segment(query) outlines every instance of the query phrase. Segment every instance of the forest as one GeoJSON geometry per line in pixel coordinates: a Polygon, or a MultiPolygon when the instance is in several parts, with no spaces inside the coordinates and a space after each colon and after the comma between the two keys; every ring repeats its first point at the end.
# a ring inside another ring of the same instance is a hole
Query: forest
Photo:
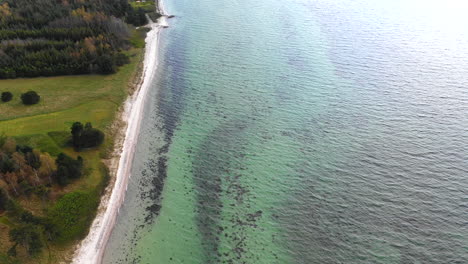
{"type": "Polygon", "coordinates": [[[130,62],[124,51],[130,48],[130,32],[128,25],[140,26],[148,23],[144,9],[132,7],[127,0],[102,0],[98,1],[84,0],[0,0],[0,79],[26,77],[66,75],[85,74],[93,73],[108,74],[116,72],[118,67],[130,62]]]}

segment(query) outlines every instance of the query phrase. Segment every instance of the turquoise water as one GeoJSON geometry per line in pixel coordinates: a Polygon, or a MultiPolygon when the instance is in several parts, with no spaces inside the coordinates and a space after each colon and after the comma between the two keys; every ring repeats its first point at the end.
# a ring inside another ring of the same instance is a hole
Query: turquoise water
{"type": "Polygon", "coordinates": [[[104,263],[411,263],[468,263],[468,56],[467,5],[460,1],[289,0],[285,1],[167,0],[165,4],[170,14],[176,15],[161,35],[160,62],[155,82],[147,100],[144,119],[127,195],[105,254],[104,263]]]}

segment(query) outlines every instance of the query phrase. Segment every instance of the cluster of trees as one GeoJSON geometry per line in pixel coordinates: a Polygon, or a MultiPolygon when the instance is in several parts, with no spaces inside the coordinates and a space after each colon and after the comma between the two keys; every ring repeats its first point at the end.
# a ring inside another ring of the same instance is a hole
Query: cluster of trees
{"type": "MultiPolygon", "coordinates": [[[[6,215],[13,224],[10,229],[8,234],[11,246],[6,254],[13,257],[26,253],[31,256],[38,255],[48,243],[61,243],[75,239],[84,234],[89,226],[100,200],[100,188],[84,191],[76,191],[65,194],[61,197],[40,216],[36,215],[25,209],[17,202],[19,198],[29,198],[33,195],[45,202],[55,197],[65,189],[60,188],[81,177],[84,170],[83,159],[79,156],[75,159],[61,152],[56,158],[26,145],[17,144],[13,138],[0,135],[0,214],[6,215]]],[[[80,148],[94,147],[102,143],[105,135],[99,130],[92,127],[91,123],[82,124],[76,121],[71,128],[71,141],[75,147],[80,148]]]]}
{"type": "MultiPolygon", "coordinates": [[[[8,210],[10,217],[15,220],[16,226],[9,231],[9,239],[13,244],[10,248],[7,253],[10,256],[16,256],[18,246],[23,247],[28,254],[32,256],[38,254],[44,246],[44,237],[46,236],[50,239],[56,238],[57,233],[56,228],[48,218],[38,217],[20,207],[15,201],[11,200],[6,195],[7,202],[6,209],[8,210]]],[[[2,192],[1,188],[0,192],[2,192]]]]}
{"type": "MultiPolygon", "coordinates": [[[[10,239],[14,244],[7,253],[11,256],[16,256],[17,247],[20,246],[24,248],[28,254],[33,255],[37,254],[42,248],[44,239],[53,240],[58,237],[60,233],[67,233],[68,231],[60,230],[60,223],[70,221],[61,217],[57,218],[52,216],[48,217],[38,217],[34,216],[29,212],[21,208],[12,198],[22,196],[28,196],[35,194],[44,200],[48,198],[54,184],[64,186],[68,184],[71,180],[79,178],[82,174],[83,170],[83,160],[79,155],[76,160],[62,153],[55,159],[51,157],[48,153],[42,153],[28,146],[17,145],[14,139],[2,136],[0,139],[0,213],[7,211],[11,219],[15,220],[16,226],[10,230],[10,239]]],[[[74,215],[68,215],[67,218],[74,218],[74,215]]]]}
{"type": "Polygon", "coordinates": [[[125,22],[138,26],[148,23],[144,10],[140,9],[135,10],[126,0],[104,0],[98,1],[76,0],[40,0],[36,1],[24,0],[0,0],[0,78],[8,78],[98,73],[106,74],[115,72],[117,67],[129,61],[122,52],[129,47],[129,31],[128,26],[125,22]]]}
{"type": "Polygon", "coordinates": [[[84,125],[80,122],[76,122],[71,126],[72,142],[73,146],[78,150],[85,148],[89,148],[98,146],[103,143],[104,139],[104,133],[97,129],[92,127],[92,123],[88,122],[84,125]]]}
{"type": "Polygon", "coordinates": [[[55,159],[47,153],[43,153],[28,146],[21,145],[17,145],[14,139],[2,136],[0,139],[0,186],[4,186],[9,195],[18,196],[35,194],[45,199],[48,195],[50,191],[50,187],[55,184],[62,186],[67,185],[71,180],[79,178],[82,174],[83,160],[81,157],[74,159],[62,153],[55,159]]]}
{"type": "Polygon", "coordinates": [[[77,179],[82,175],[83,164],[83,160],[80,155],[76,160],[62,153],[57,156],[56,163],[57,167],[56,176],[57,183],[62,186],[64,186],[68,184],[70,180],[77,179]]]}
{"type": "Polygon", "coordinates": [[[24,209],[16,202],[15,198],[22,197],[27,198],[34,194],[45,202],[50,197],[54,186],[66,186],[70,181],[81,177],[83,172],[83,159],[79,156],[75,159],[61,152],[55,159],[47,153],[43,153],[29,146],[17,144],[13,138],[0,135],[0,213],[7,212],[8,217],[16,224],[10,229],[9,236],[12,246],[7,253],[11,256],[16,256],[18,247],[22,248],[30,255],[35,255],[41,251],[46,241],[54,241],[58,239],[72,239],[86,228],[88,219],[82,217],[91,215],[91,211],[96,205],[97,199],[91,200],[88,194],[79,194],[81,200],[70,200],[64,196],[57,203],[46,216],[39,217],[24,209]],[[72,223],[80,224],[80,229],[76,230],[72,223]],[[60,212],[69,206],[67,213],[60,212]]]}

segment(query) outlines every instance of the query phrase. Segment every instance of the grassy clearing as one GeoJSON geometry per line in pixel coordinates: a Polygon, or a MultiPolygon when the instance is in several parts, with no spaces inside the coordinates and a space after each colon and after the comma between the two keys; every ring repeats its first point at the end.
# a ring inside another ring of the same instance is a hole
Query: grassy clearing
{"type": "MultiPolygon", "coordinates": [[[[71,251],[77,239],[83,237],[95,213],[95,209],[99,201],[101,192],[108,181],[108,172],[102,161],[113,144],[113,136],[116,131],[111,131],[111,126],[116,117],[117,111],[129,93],[130,89],[135,77],[139,74],[139,64],[143,55],[145,28],[133,33],[131,42],[136,47],[128,51],[131,58],[131,63],[121,67],[117,73],[112,75],[92,75],[49,77],[34,78],[28,79],[0,80],[0,92],[9,91],[14,94],[13,100],[7,103],[0,103],[0,134],[4,133],[15,138],[18,144],[29,145],[55,156],[62,152],[74,157],[81,155],[85,162],[85,176],[61,189],[56,186],[55,195],[48,202],[33,197],[28,199],[22,198],[18,200],[22,207],[29,210],[38,215],[54,209],[57,205],[57,200],[66,193],[79,192],[86,195],[86,203],[88,207],[83,212],[81,219],[86,219],[86,224],[80,226],[69,235],[68,240],[60,244],[49,244],[40,255],[34,258],[29,258],[24,255],[20,254],[21,263],[58,263],[69,260],[71,251]],[[91,122],[93,126],[105,132],[106,136],[105,143],[100,148],[77,152],[67,144],[70,135],[70,127],[74,121],[91,122]],[[20,101],[20,94],[33,89],[41,96],[40,104],[29,106],[23,106],[20,101]]],[[[17,263],[3,254],[9,246],[8,231],[12,224],[6,216],[0,216],[0,263],[17,263]]]]}
{"type": "Polygon", "coordinates": [[[141,2],[131,1],[130,3],[133,8],[138,9],[136,8],[141,8],[146,12],[154,12],[156,7],[155,2],[156,1],[149,1],[141,2]]]}
{"type": "Polygon", "coordinates": [[[130,3],[134,9],[138,9],[139,8],[143,9],[146,14],[151,18],[151,20],[155,21],[161,16],[156,10],[157,1],[152,1],[148,0],[144,2],[140,1],[141,2],[131,1],[130,3]]]}
{"type": "Polygon", "coordinates": [[[93,75],[71,76],[49,77],[14,79],[0,81],[0,92],[8,91],[12,92],[14,96],[12,101],[5,103],[0,103],[0,121],[15,119],[22,117],[35,116],[42,114],[54,113],[65,110],[72,110],[84,104],[97,103],[87,106],[91,109],[96,106],[102,101],[119,106],[126,95],[128,80],[134,72],[135,66],[139,59],[140,51],[137,49],[132,49],[129,53],[132,57],[132,63],[125,65],[120,68],[118,73],[111,75],[93,75]],[[26,106],[21,103],[20,94],[31,90],[36,91],[41,97],[39,104],[31,106],[26,106]]]}

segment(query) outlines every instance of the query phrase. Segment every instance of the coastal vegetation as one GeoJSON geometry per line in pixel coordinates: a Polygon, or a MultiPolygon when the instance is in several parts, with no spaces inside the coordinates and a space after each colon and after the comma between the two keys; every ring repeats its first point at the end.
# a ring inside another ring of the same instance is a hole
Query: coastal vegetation
{"type": "Polygon", "coordinates": [[[96,73],[107,74],[114,73],[119,65],[128,61],[124,51],[130,48],[129,38],[130,32],[126,22],[135,26],[140,26],[147,23],[145,12],[142,8],[135,8],[125,0],[104,0],[100,1],[70,0],[55,1],[51,0],[30,1],[26,0],[0,0],[0,78],[9,78],[66,75],[96,73]]]}
{"type": "Polygon", "coordinates": [[[112,157],[117,113],[128,94],[132,92],[139,74],[144,45],[144,39],[147,29],[134,27],[146,23],[146,10],[136,8],[125,0],[115,1],[52,1],[0,0],[0,79],[0,89],[2,102],[0,106],[0,196],[0,263],[51,263],[70,262],[74,244],[85,236],[94,217],[103,191],[109,180],[108,170],[104,162],[112,157]]]}
{"type": "MultiPolygon", "coordinates": [[[[68,221],[72,215],[62,215],[58,216],[54,208],[40,216],[35,215],[21,205],[18,201],[22,199],[28,200],[33,196],[40,200],[44,203],[61,191],[60,187],[67,185],[70,181],[75,180],[82,176],[83,168],[83,160],[79,155],[76,160],[61,152],[55,160],[50,154],[42,152],[27,145],[18,145],[13,138],[2,136],[0,141],[0,209],[6,212],[6,216],[14,223],[9,232],[9,237],[12,244],[6,254],[16,257],[18,246],[23,248],[27,255],[33,256],[40,253],[42,246],[48,242],[52,242],[63,233],[69,231],[64,227],[56,224],[57,221],[68,221]]],[[[63,203],[61,198],[57,204],[63,203]]],[[[78,224],[79,220],[74,222],[78,224]]]]}

